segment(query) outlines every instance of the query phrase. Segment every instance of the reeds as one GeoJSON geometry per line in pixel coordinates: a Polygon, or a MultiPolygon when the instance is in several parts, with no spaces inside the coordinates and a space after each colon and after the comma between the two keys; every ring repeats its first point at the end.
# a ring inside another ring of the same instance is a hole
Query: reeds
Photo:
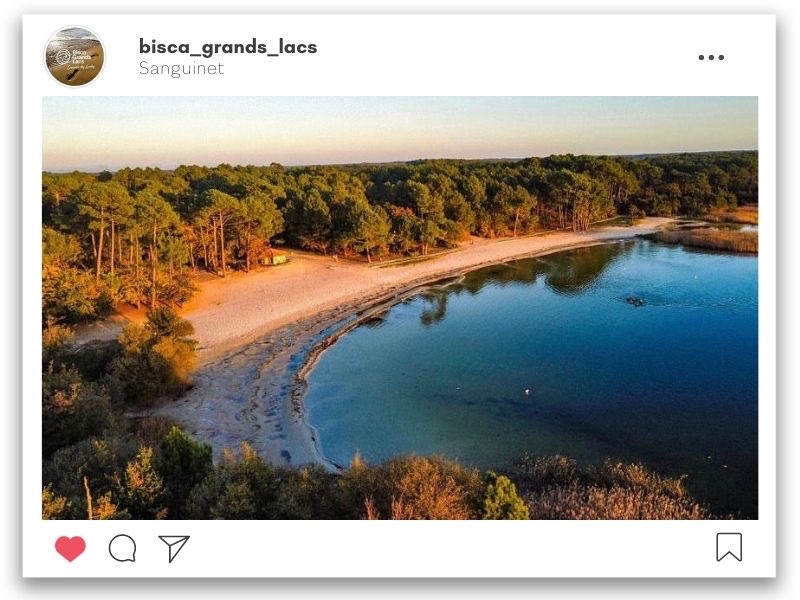
{"type": "Polygon", "coordinates": [[[570,520],[625,519],[640,520],[709,519],[715,516],[691,498],[684,485],[684,477],[665,477],[647,469],[644,465],[607,461],[600,467],[579,467],[575,460],[561,456],[525,457],[518,465],[513,475],[527,504],[531,519],[566,519],[570,520]]]}
{"type": "Polygon", "coordinates": [[[564,520],[698,520],[710,518],[709,514],[699,505],[685,498],[678,498],[641,488],[627,488],[619,486],[606,487],[575,484],[566,487],[552,486],[538,493],[526,495],[531,519],[564,520]]]}
{"type": "Polygon", "coordinates": [[[732,252],[758,254],[758,232],[714,229],[709,227],[678,230],[662,230],[652,235],[652,239],[656,241],[673,244],[681,244],[689,246],[732,252]]]}
{"type": "Polygon", "coordinates": [[[727,223],[733,223],[757,225],[759,221],[758,218],[758,204],[741,205],[732,211],[716,211],[709,214],[704,217],[708,221],[727,223]]]}

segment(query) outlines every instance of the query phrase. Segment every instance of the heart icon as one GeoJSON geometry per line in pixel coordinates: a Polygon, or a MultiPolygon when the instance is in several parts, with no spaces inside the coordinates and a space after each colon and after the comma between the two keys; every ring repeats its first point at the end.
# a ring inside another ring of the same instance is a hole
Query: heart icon
{"type": "Polygon", "coordinates": [[[55,548],[57,552],[67,560],[71,562],[83,553],[86,547],[86,544],[83,538],[79,536],[75,536],[71,538],[64,536],[60,536],[55,543],[55,548]]]}

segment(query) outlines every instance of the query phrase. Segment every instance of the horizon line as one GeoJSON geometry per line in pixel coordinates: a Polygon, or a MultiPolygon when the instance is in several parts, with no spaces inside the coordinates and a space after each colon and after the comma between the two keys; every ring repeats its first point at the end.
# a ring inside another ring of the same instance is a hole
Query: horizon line
{"type": "Polygon", "coordinates": [[[410,159],[403,159],[379,161],[331,162],[286,164],[276,161],[262,164],[248,163],[239,163],[235,164],[223,162],[215,164],[199,163],[182,163],[169,167],[157,165],[130,165],[114,168],[105,166],[97,169],[75,168],[62,168],[52,169],[42,168],[42,173],[64,174],[77,172],[82,173],[98,173],[106,171],[114,173],[124,169],[158,169],[164,171],[173,171],[182,166],[196,166],[210,168],[216,168],[222,165],[227,165],[233,168],[250,167],[270,167],[273,163],[285,168],[339,167],[356,166],[373,166],[415,163],[413,162],[444,161],[478,162],[485,161],[508,162],[519,161],[531,158],[545,159],[554,156],[582,156],[618,158],[663,156],[685,154],[702,154],[748,152],[759,152],[759,148],[736,148],[734,149],[675,150],[659,152],[605,153],[553,153],[545,155],[528,155],[516,157],[473,157],[465,158],[443,157],[422,157],[410,159]]]}

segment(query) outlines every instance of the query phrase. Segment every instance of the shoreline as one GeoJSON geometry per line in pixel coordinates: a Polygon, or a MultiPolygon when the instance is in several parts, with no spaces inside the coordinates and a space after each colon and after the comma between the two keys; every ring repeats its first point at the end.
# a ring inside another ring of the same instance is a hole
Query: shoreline
{"type": "Polygon", "coordinates": [[[503,261],[483,264],[456,272],[452,272],[426,281],[412,284],[405,289],[393,295],[385,296],[374,300],[363,309],[344,318],[327,328],[334,330],[319,340],[304,356],[303,362],[291,375],[292,383],[289,392],[289,400],[300,415],[311,436],[318,464],[338,470],[348,466],[340,465],[324,454],[319,443],[319,430],[306,419],[308,415],[303,403],[308,385],[308,377],[324,354],[330,349],[343,337],[367,321],[383,313],[430,288],[457,282],[470,272],[509,261],[537,258],[566,251],[622,241],[635,239],[641,235],[636,236],[596,241],[562,247],[555,247],[533,254],[509,257],[503,261]]]}
{"type": "MultiPolygon", "coordinates": [[[[301,255],[303,264],[296,267],[305,283],[299,285],[298,294],[286,296],[282,306],[265,314],[257,293],[265,291],[253,277],[213,281],[203,287],[200,298],[181,315],[193,322],[202,345],[193,387],[179,399],[162,403],[140,414],[172,418],[194,436],[211,445],[216,458],[227,448],[236,449],[247,440],[261,456],[276,465],[320,464],[332,469],[340,467],[325,457],[319,445],[319,432],[309,423],[302,405],[309,373],[325,351],[360,323],[430,286],[494,264],[634,238],[656,231],[667,225],[672,219],[649,218],[635,227],[604,227],[584,233],[560,232],[535,237],[503,239],[465,248],[409,266],[372,269],[365,265],[343,265],[331,259],[301,255]],[[323,292],[310,298],[302,293],[309,290],[308,276],[313,284],[321,283],[323,292]],[[215,293],[224,286],[231,300],[215,302],[215,293]],[[336,285],[342,272],[347,273],[346,283],[336,285]],[[230,332],[225,325],[232,320],[238,325],[230,332]],[[241,288],[241,295],[232,294],[233,285],[241,288]]],[[[298,274],[285,270],[279,279],[284,283],[298,274]]],[[[271,278],[277,272],[270,270],[254,274],[271,278]]]]}

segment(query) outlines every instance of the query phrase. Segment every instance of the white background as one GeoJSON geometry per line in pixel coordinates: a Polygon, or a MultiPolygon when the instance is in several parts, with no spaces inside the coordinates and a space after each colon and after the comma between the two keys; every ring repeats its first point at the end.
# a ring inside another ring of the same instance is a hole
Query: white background
{"type": "MultiPolygon", "coordinates": [[[[792,582],[792,567],[797,565],[796,555],[789,554],[793,546],[791,534],[796,533],[796,520],[793,515],[789,494],[796,491],[796,480],[789,475],[796,472],[797,443],[794,436],[786,434],[797,426],[797,410],[791,401],[791,391],[797,391],[796,382],[788,379],[791,374],[781,369],[780,442],[781,460],[779,478],[783,501],[779,517],[781,532],[779,539],[779,582],[708,582],[644,584],[626,584],[613,588],[606,584],[563,582],[558,584],[578,594],[592,590],[605,594],[654,595],[658,593],[689,595],[694,592],[706,596],[717,593],[732,596],[787,592],[792,582]]],[[[19,576],[19,534],[14,517],[19,514],[19,489],[13,484],[19,480],[19,413],[15,411],[19,394],[18,335],[19,296],[15,286],[10,286],[0,309],[7,334],[6,360],[2,361],[8,369],[5,380],[12,382],[10,388],[5,455],[10,459],[5,488],[10,492],[2,511],[8,520],[4,565],[11,577],[19,576]]],[[[6,156],[9,209],[8,233],[2,238],[10,265],[19,252],[19,240],[13,231],[17,229],[20,192],[14,176],[19,170],[19,98],[11,96],[6,98],[7,152],[6,156]]],[[[175,592],[189,586],[188,582],[159,582],[144,589],[111,583],[96,583],[83,590],[73,589],[72,584],[36,583],[16,584],[15,590],[46,595],[92,595],[92,590],[108,598],[112,589],[115,596],[125,597],[162,590],[166,593],[175,592]]],[[[764,3],[755,6],[745,3],[728,2],[719,4],[705,3],[705,12],[726,11],[773,11],[779,14],[779,44],[782,65],[790,65],[796,57],[789,54],[795,16],[787,15],[785,10],[790,4],[764,3]]],[[[789,294],[797,291],[789,272],[790,256],[796,256],[796,238],[781,237],[783,259],[779,265],[783,279],[781,285],[784,301],[779,313],[783,331],[797,331],[795,318],[787,309],[789,294]]],[[[787,132],[793,131],[794,117],[786,110],[792,102],[784,96],[779,125],[781,133],[779,159],[783,165],[798,164],[794,152],[796,141],[788,138],[787,132]]],[[[790,172],[779,172],[787,177],[780,189],[780,225],[782,233],[787,233],[789,223],[797,222],[797,209],[789,201],[797,183],[788,179],[790,172]]],[[[593,11],[614,9],[617,13],[645,8],[632,3],[610,5],[598,3],[577,4],[562,2],[557,5],[559,11],[593,11]]],[[[19,47],[19,21],[13,13],[6,18],[5,40],[7,47],[4,55],[11,65],[19,47]]],[[[554,583],[539,582],[523,585],[506,585],[508,591],[527,594],[557,589],[554,583]]],[[[489,595],[498,589],[498,583],[471,583],[458,590],[459,596],[474,594],[489,595]]],[[[405,583],[394,588],[419,596],[424,589],[441,596],[444,585],[405,583]]],[[[323,583],[299,585],[309,592],[326,590],[353,595],[353,590],[344,590],[340,584],[323,583]]],[[[214,595],[227,592],[235,584],[223,583],[214,586],[206,583],[201,586],[192,586],[193,593],[209,592],[214,595]]],[[[780,87],[785,95],[794,92],[794,81],[790,80],[791,68],[781,68],[780,87]]],[[[793,343],[787,334],[779,335],[779,346],[783,351],[780,365],[789,365],[790,357],[786,352],[793,343]]],[[[235,587],[255,593],[289,588],[283,586],[276,588],[274,583],[266,587],[237,583],[235,587]]],[[[668,7],[671,12],[685,11],[696,12],[700,9],[696,3],[673,2],[668,7]]],[[[56,12],[65,10],[64,5],[32,4],[41,8],[38,12],[56,12]]],[[[519,10],[524,4],[493,3],[493,10],[519,10]]],[[[363,583],[359,590],[365,595],[374,596],[377,589],[373,583],[366,588],[363,583]]],[[[332,6],[332,2],[302,5],[318,10],[332,6]]],[[[534,5],[540,11],[555,12],[555,5],[534,5]]],[[[474,9],[479,6],[461,2],[457,5],[463,10],[474,9]]],[[[193,2],[191,10],[202,11],[205,7],[202,2],[193,2]]],[[[420,7],[405,2],[402,6],[408,12],[420,7]]],[[[139,3],[136,9],[143,12],[148,9],[147,3],[139,3]]],[[[291,10],[297,12],[302,6],[296,2],[291,4],[291,10]]],[[[86,5],[86,10],[103,10],[95,5],[86,5]]],[[[357,12],[358,5],[349,3],[350,12],[357,12]]],[[[239,4],[240,13],[248,10],[247,4],[239,4]]],[[[657,10],[653,3],[647,3],[648,10],[657,10]]],[[[439,11],[446,7],[447,3],[438,3],[439,11]]],[[[14,86],[9,84],[6,89],[13,94],[14,86]]],[[[159,4],[159,11],[168,10],[163,4],[159,4]]],[[[432,3],[422,5],[430,12],[432,3]]],[[[445,588],[456,589],[451,581],[445,588]]],[[[14,79],[7,73],[8,80],[14,79]]]]}

